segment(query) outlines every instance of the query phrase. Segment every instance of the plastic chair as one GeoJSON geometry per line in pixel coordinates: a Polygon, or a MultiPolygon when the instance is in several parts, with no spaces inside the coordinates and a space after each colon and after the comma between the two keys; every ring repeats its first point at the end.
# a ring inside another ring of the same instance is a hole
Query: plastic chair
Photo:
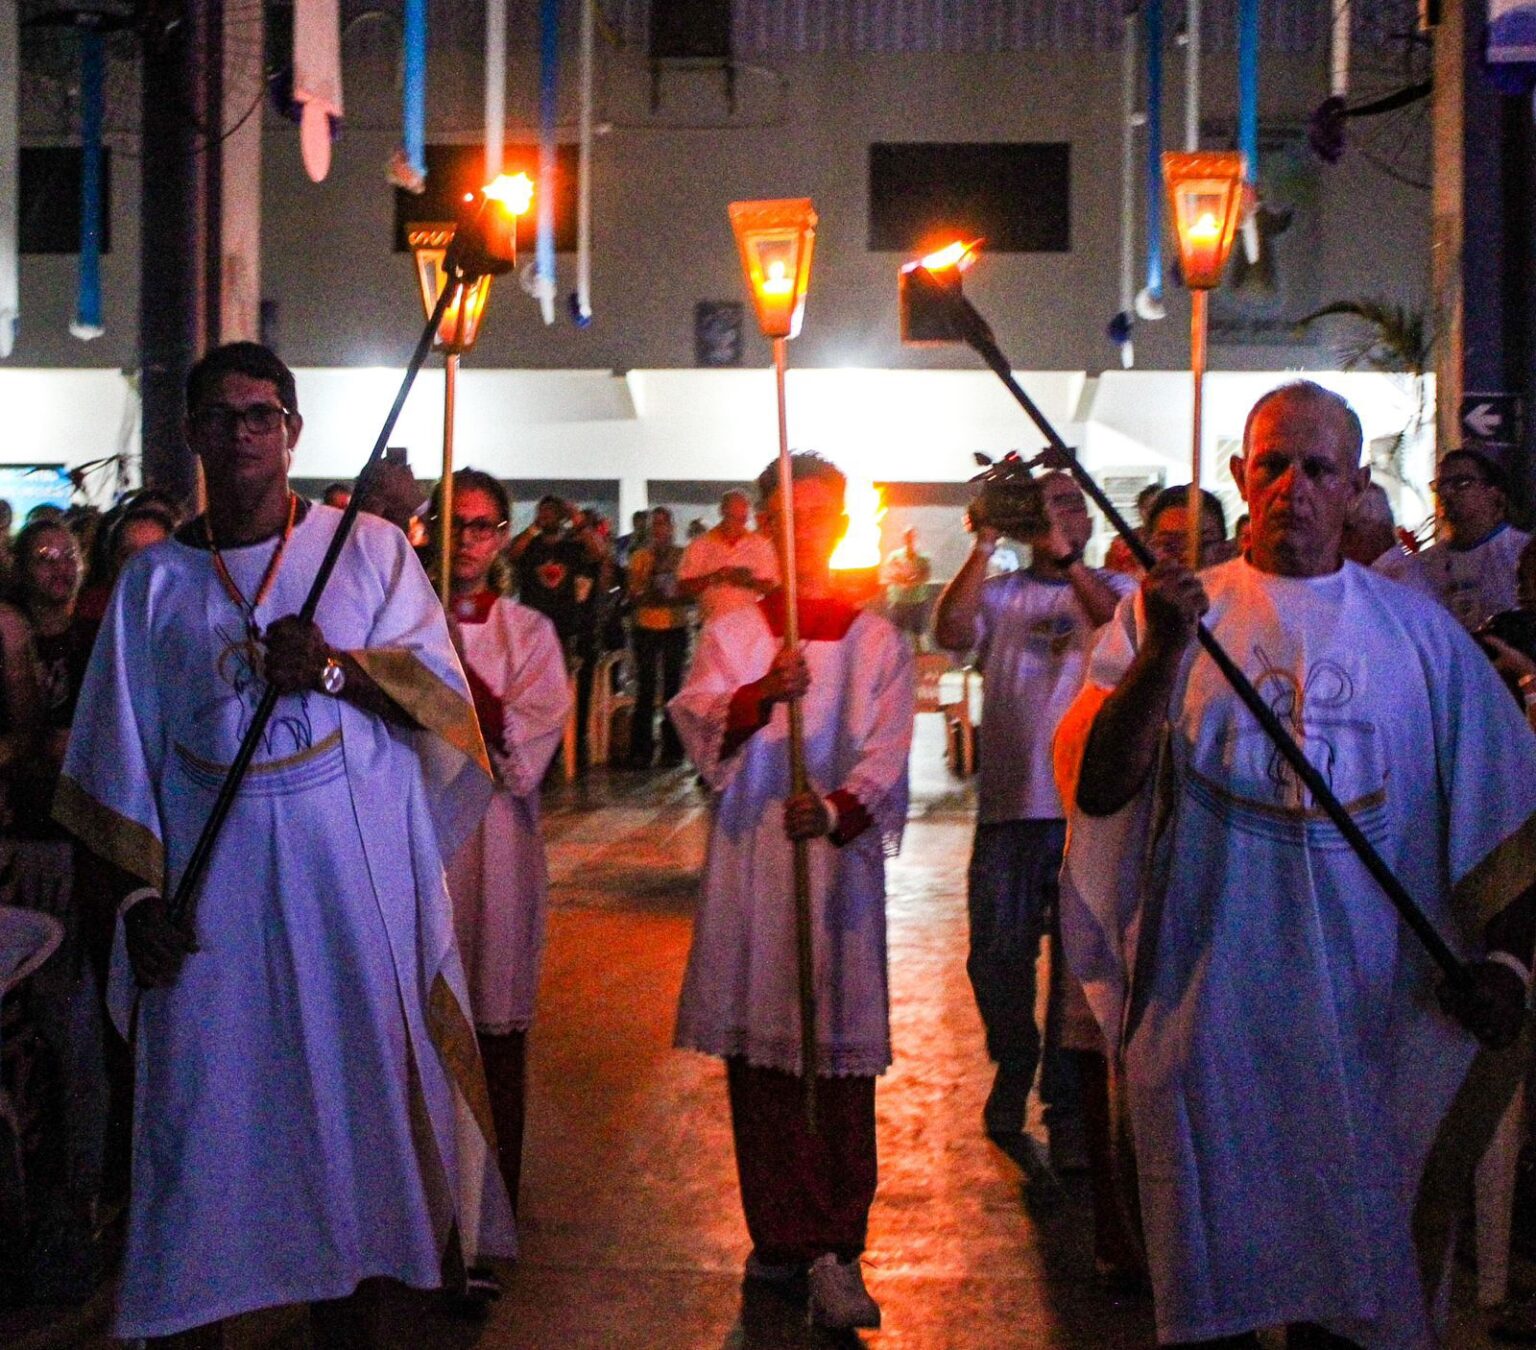
{"type": "Polygon", "coordinates": [[[958,701],[943,704],[940,709],[946,717],[946,756],[950,771],[960,777],[969,777],[975,772],[975,745],[977,720],[973,710],[973,700],[979,693],[981,682],[973,667],[967,665],[961,669],[961,695],[958,701]]]}
{"type": "Polygon", "coordinates": [[[634,706],[632,659],[625,649],[604,653],[596,666],[588,725],[588,745],[591,763],[609,763],[612,758],[612,733],[614,717],[619,711],[634,706]]]}

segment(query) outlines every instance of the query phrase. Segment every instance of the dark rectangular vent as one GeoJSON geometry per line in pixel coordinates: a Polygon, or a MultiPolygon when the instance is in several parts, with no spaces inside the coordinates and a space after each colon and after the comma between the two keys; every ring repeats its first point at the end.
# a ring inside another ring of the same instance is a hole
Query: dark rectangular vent
{"type": "Polygon", "coordinates": [[[988,252],[1065,252],[1070,250],[1070,145],[1066,143],[876,143],[869,151],[869,250],[916,254],[957,239],[982,239],[988,252]]]}
{"type": "Polygon", "coordinates": [[[648,55],[652,61],[679,60],[728,62],[732,56],[730,0],[651,0],[648,55]]]}

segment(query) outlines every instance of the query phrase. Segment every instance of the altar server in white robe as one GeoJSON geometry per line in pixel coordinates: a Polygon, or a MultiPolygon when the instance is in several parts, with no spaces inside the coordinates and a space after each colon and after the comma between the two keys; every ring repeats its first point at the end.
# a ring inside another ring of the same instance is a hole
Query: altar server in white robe
{"type": "MultiPolygon", "coordinates": [[[[843,474],[813,453],[793,456],[795,541],[801,650],[786,649],[783,590],[707,624],[686,684],[668,708],[685,746],[713,793],[710,841],[675,1042],[726,1059],[742,1201],[753,1248],[747,1276],[810,1286],[812,1319],[829,1326],[878,1326],[879,1310],[863,1285],[859,1262],[876,1182],[874,1079],[890,1065],[884,860],[898,849],[907,810],[907,763],[915,701],[910,650],[891,623],[836,596],[829,569],[830,556],[846,526],[843,474]],[[792,836],[809,839],[818,1057],[818,1133],[806,1129],[802,1093],[792,836]],[[806,767],[813,792],[791,797],[786,699],[802,694],[806,767]]],[[[777,464],[758,479],[762,527],[779,539],[777,464]]]]}
{"type": "Polygon", "coordinates": [[[451,625],[495,775],[496,789],[483,821],[449,862],[447,872],[459,947],[469,986],[471,1009],[489,1089],[502,1175],[515,1211],[521,1167],[524,1115],[526,1035],[532,1023],[545,930],[548,875],[540,818],[539,787],[560,741],[573,702],[561,644],[549,618],[499,593],[491,584],[492,567],[507,541],[510,503],[505,487],[488,473],[468,468],[454,473],[451,625]]]}
{"type": "Polygon", "coordinates": [[[370,1276],[435,1289],[454,1245],[466,1261],[513,1250],[510,1210],[488,1144],[493,1134],[441,863],[479,819],[492,789],[486,754],[442,610],[403,534],[380,519],[359,517],[311,626],[295,618],[341,516],[335,509],[302,504],[286,484],[290,453],[301,427],[292,373],[265,348],[243,342],[214,350],[189,375],[187,437],[205,467],[209,513],[131,561],[119,580],[87,675],[57,797],[57,817],[119,871],[125,897],[113,981],[120,1027],[133,1031],[136,1073],[132,1190],[115,1332],[121,1337],[216,1337],[221,1319],[266,1305],[311,1302],[324,1340],[367,1335],[365,1300],[348,1297],[370,1276]],[[184,926],[170,919],[166,899],[175,887],[262,691],[263,675],[282,692],[184,926]]]}
{"type": "Polygon", "coordinates": [[[1419,1196],[1443,1163],[1471,1170],[1524,1061],[1506,1047],[1519,1030],[1532,953],[1536,838],[1536,742],[1485,658],[1440,606],[1340,557],[1346,511],[1365,483],[1359,422],[1342,398],[1301,382],[1266,395],[1252,410],[1233,472],[1253,515],[1250,554],[1194,577],[1174,560],[1160,564],[1104,631],[1083,692],[1058,731],[1057,766],[1072,813],[1061,897],[1066,950],[1120,1067],[1134,1139],[1160,1343],[1254,1345],[1257,1329],[1288,1324],[1294,1344],[1413,1350],[1435,1344],[1425,1293],[1442,1278],[1448,1225],[1419,1196]],[[1200,612],[1414,898],[1470,967],[1472,993],[1440,1007],[1437,968],[1192,636],[1200,612]]]}

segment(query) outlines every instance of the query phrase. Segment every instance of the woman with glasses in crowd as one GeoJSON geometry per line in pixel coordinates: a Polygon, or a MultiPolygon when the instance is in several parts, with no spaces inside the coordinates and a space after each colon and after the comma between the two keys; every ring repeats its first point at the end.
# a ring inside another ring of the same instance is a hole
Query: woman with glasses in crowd
{"type": "MultiPolygon", "coordinates": [[[[550,619],[502,594],[492,582],[493,570],[508,541],[510,503],[505,487],[489,474],[466,468],[454,473],[450,627],[465,670],[498,786],[485,817],[447,867],[457,934],[490,1095],[502,1173],[515,1213],[521,1164],[526,1035],[532,1019],[545,922],[547,870],[539,819],[539,786],[562,736],[571,701],[562,648],[550,619]]],[[[433,500],[433,517],[440,515],[440,492],[433,500]]]]}

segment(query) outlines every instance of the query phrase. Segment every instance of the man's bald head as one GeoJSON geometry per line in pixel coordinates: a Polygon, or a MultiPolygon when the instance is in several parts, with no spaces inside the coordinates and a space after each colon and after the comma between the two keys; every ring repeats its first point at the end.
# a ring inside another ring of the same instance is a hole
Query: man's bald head
{"type": "Polygon", "coordinates": [[[1358,416],[1343,397],[1312,381],[1298,380],[1284,384],[1262,395],[1251,408],[1245,423],[1243,438],[1244,454],[1248,451],[1254,425],[1262,416],[1283,415],[1293,408],[1311,408],[1336,425],[1338,433],[1338,447],[1343,467],[1351,470],[1359,467],[1363,449],[1363,430],[1358,416]]]}
{"type": "Polygon", "coordinates": [[[1252,516],[1249,560],[1258,570],[1282,576],[1313,577],[1335,572],[1342,563],[1342,539],[1348,513],[1369,479],[1369,470],[1359,467],[1363,439],[1358,418],[1342,398],[1310,382],[1300,381],[1269,392],[1254,405],[1245,424],[1243,454],[1232,457],[1231,470],[1252,516]]]}

